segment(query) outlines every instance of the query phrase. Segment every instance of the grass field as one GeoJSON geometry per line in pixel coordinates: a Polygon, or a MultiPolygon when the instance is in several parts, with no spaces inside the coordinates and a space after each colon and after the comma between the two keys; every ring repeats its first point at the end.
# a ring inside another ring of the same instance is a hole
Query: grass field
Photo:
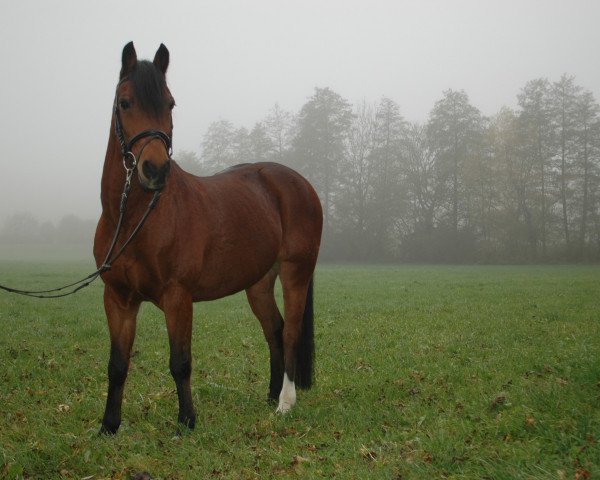
{"type": "MultiPolygon", "coordinates": [[[[317,386],[299,394],[297,407],[287,416],[278,416],[266,401],[268,368],[266,343],[242,295],[195,306],[193,394],[198,416],[196,430],[175,437],[177,398],[169,372],[166,329],[160,312],[148,304],[142,309],[125,396],[122,427],[115,437],[97,436],[105,399],[108,340],[99,284],[63,300],[35,300],[0,293],[0,478],[37,478],[120,479],[146,469],[156,479],[220,478],[243,479],[264,478],[499,479],[600,479],[600,267],[579,266],[517,267],[343,266],[321,265],[316,276],[317,386]]],[[[20,286],[50,286],[88,273],[90,263],[23,263],[5,259],[0,262],[0,282],[20,286]]]]}

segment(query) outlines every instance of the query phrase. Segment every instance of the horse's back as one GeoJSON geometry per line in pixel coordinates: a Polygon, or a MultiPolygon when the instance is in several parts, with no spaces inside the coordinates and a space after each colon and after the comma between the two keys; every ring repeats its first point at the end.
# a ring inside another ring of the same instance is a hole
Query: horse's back
{"type": "Polygon", "coordinates": [[[236,165],[214,176],[214,178],[234,176],[245,182],[252,178],[265,193],[275,198],[284,231],[289,230],[302,229],[307,236],[316,236],[320,239],[322,227],[322,208],[317,194],[311,184],[303,176],[293,169],[281,164],[272,162],[261,162],[236,165]]]}
{"type": "Polygon", "coordinates": [[[235,201],[237,196],[256,196],[265,195],[275,200],[283,221],[286,225],[290,221],[310,222],[314,230],[318,231],[319,237],[322,229],[322,209],[318,196],[310,183],[303,176],[293,169],[284,165],[273,162],[258,162],[235,165],[208,177],[197,177],[207,191],[216,193],[219,197],[219,202],[235,201]]]}
{"type": "Polygon", "coordinates": [[[300,174],[291,168],[281,164],[272,162],[259,162],[242,164],[231,167],[210,177],[203,177],[204,185],[208,187],[212,184],[221,198],[221,202],[235,202],[237,197],[244,200],[245,208],[254,202],[266,202],[271,206],[261,214],[263,218],[270,217],[278,223],[281,234],[281,243],[278,254],[278,261],[293,257],[312,259],[316,261],[321,239],[323,216],[320,200],[312,185],[300,174]]]}

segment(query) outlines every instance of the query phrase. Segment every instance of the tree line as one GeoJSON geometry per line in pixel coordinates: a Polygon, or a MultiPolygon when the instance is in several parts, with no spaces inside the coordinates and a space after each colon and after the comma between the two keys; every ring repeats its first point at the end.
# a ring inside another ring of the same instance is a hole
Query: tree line
{"type": "MultiPolygon", "coordinates": [[[[198,175],[210,175],[238,163],[273,160],[298,170],[313,184],[321,199],[325,216],[321,259],[363,261],[528,263],[533,262],[594,262],[600,260],[600,108],[592,93],[577,85],[574,78],[565,74],[556,81],[540,78],[527,82],[517,95],[517,108],[503,108],[490,118],[483,115],[464,91],[446,90],[433,106],[425,123],[411,123],[402,116],[399,104],[386,96],[373,105],[365,102],[353,105],[330,88],[317,88],[298,112],[289,112],[277,105],[250,129],[221,120],[212,123],[202,137],[200,153],[181,150],[175,157],[183,168],[198,175]]],[[[96,222],[67,215],[56,224],[38,221],[30,213],[10,215],[0,230],[0,243],[92,242],[96,222]]]]}
{"type": "Polygon", "coordinates": [[[303,174],[317,190],[325,212],[322,258],[337,260],[431,262],[512,262],[597,261],[600,257],[600,112],[593,94],[576,84],[572,76],[564,75],[554,82],[541,78],[527,82],[517,96],[517,109],[503,108],[490,118],[483,115],[464,91],[446,90],[434,105],[425,123],[411,123],[402,116],[399,104],[385,97],[375,104],[362,103],[353,105],[330,88],[316,88],[297,114],[276,106],[249,130],[222,119],[211,124],[202,137],[201,152],[180,151],[176,159],[187,170],[200,175],[211,174],[240,162],[273,161],[288,165],[303,174]]]}
{"type": "Polygon", "coordinates": [[[0,232],[0,243],[7,244],[52,244],[56,243],[79,244],[90,244],[93,240],[97,220],[82,219],[72,214],[64,215],[58,222],[45,221],[41,222],[32,214],[28,212],[23,212],[14,214],[6,218],[0,232]]]}

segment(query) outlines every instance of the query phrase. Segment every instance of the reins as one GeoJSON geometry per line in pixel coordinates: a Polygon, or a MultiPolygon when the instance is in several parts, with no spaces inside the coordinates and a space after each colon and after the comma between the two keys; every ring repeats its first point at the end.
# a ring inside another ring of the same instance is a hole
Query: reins
{"type": "Polygon", "coordinates": [[[145,212],[131,234],[119,249],[114,256],[112,256],[122,229],[122,225],[129,193],[131,186],[130,182],[133,168],[127,170],[127,176],[124,189],[121,198],[119,218],[117,224],[116,231],[104,261],[100,267],[96,271],[77,281],[54,289],[30,291],[18,289],[0,285],[0,289],[12,293],[37,298],[58,298],[71,295],[86,287],[96,280],[101,274],[109,270],[114,262],[121,256],[125,249],[131,242],[139,232],[150,213],[156,205],[160,196],[160,191],[156,191],[148,205],[145,212]],[[71,287],[71,291],[63,292],[71,287]]]}
{"type": "Polygon", "coordinates": [[[126,142],[116,98],[115,99],[115,133],[120,143],[123,165],[126,171],[126,178],[119,208],[119,216],[115,233],[107,254],[102,264],[96,271],[77,281],[57,288],[45,290],[22,290],[0,285],[0,289],[10,293],[37,298],[59,298],[71,295],[86,287],[96,280],[101,274],[109,270],[114,262],[121,256],[125,249],[133,240],[139,232],[150,213],[155,207],[160,197],[160,189],[155,192],[143,215],[130,235],[113,257],[113,253],[120,235],[128,198],[131,187],[131,179],[137,163],[136,157],[132,150],[134,144],[142,138],[149,137],[140,150],[140,156],[148,143],[158,137],[165,145],[170,158],[172,153],[172,137],[162,131],[153,129],[141,131],[126,142]],[[131,165],[128,165],[128,160],[131,160],[131,165]],[[66,292],[67,288],[72,290],[66,292]]]}

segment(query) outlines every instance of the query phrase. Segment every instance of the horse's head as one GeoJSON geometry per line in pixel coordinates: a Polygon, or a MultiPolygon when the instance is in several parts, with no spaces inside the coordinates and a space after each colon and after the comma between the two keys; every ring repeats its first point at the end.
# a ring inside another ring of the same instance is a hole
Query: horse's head
{"type": "Polygon", "coordinates": [[[120,79],[116,92],[114,110],[115,132],[120,143],[126,168],[130,168],[135,164],[141,185],[147,190],[159,190],[164,187],[167,175],[170,169],[172,132],[173,128],[171,112],[175,104],[174,100],[167,86],[165,76],[169,62],[169,52],[162,43],[155,55],[153,62],[143,60],[139,61],[132,41],[123,48],[120,79]]]}

